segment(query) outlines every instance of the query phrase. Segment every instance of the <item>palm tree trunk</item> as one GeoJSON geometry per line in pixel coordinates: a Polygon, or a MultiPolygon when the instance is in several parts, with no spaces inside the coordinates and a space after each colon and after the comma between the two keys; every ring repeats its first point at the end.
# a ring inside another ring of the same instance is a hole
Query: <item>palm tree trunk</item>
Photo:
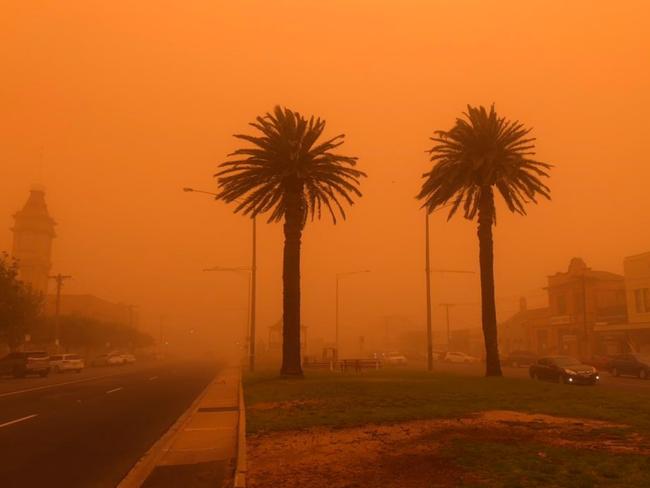
{"type": "Polygon", "coordinates": [[[301,330],[300,307],[300,258],[301,238],[303,223],[301,200],[301,188],[297,186],[288,199],[287,211],[285,215],[284,232],[285,238],[283,264],[283,352],[281,374],[291,376],[302,376],[301,359],[301,343],[300,338],[301,330]]]}
{"type": "Polygon", "coordinates": [[[479,213],[478,233],[480,252],[481,291],[482,309],[482,325],[484,337],[486,356],[486,376],[502,376],[498,347],[494,276],[493,261],[493,238],[492,229],[494,222],[494,197],[491,187],[486,187],[481,190],[479,213]]]}

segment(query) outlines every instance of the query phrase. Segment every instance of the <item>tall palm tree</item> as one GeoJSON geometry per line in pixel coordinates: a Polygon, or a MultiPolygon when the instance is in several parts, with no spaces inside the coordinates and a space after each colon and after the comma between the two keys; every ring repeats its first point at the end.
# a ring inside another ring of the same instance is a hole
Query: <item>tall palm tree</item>
{"type": "Polygon", "coordinates": [[[320,218],[323,209],[336,224],[338,214],[345,220],[344,203],[353,204],[353,196],[360,197],[359,184],[365,173],[354,168],[358,159],[331,152],[344,143],[344,134],[319,142],[326,124],[324,120],[312,116],[308,119],[297,112],[277,106],[273,112],[258,117],[250,125],[259,131],[256,135],[235,134],[236,138],[249,142],[252,146],[238,149],[228,156],[234,158],[220,164],[220,170],[216,174],[219,190],[217,198],[229,202],[238,201],[235,211],[252,216],[269,212],[268,222],[284,221],[283,296],[283,352],[281,374],[286,375],[302,375],[300,343],[301,324],[300,315],[300,253],[302,232],[308,218],[320,218]]]}
{"type": "Polygon", "coordinates": [[[525,204],[532,202],[536,204],[538,195],[550,200],[550,190],[542,181],[548,174],[551,165],[533,159],[535,138],[529,136],[531,129],[518,122],[498,116],[493,106],[488,110],[469,106],[463,118],[458,118],[454,126],[448,131],[437,131],[431,139],[435,144],[430,151],[433,168],[423,175],[424,181],[417,198],[424,201],[423,205],[429,212],[449,202],[451,208],[448,219],[452,218],[461,206],[465,217],[470,220],[478,219],[479,256],[481,277],[482,321],[486,353],[486,376],[502,376],[498,348],[493,263],[493,245],[492,226],[496,224],[494,188],[500,193],[508,209],[512,212],[526,215],[525,204]]]}

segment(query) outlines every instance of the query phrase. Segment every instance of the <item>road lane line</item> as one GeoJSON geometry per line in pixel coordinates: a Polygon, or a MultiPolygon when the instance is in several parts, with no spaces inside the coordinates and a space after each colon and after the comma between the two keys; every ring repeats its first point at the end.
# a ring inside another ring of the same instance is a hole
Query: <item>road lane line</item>
{"type": "Polygon", "coordinates": [[[123,387],[120,387],[116,388],[106,391],[106,394],[110,394],[121,390],[123,389],[123,387]]]}
{"type": "Polygon", "coordinates": [[[86,382],[115,377],[123,376],[133,372],[131,371],[122,371],[115,374],[99,375],[88,378],[78,380],[63,382],[59,382],[51,384],[30,388],[21,389],[3,393],[0,393],[0,398],[10,396],[42,390],[56,388],[56,387],[82,383],[86,382]]]}
{"type": "Polygon", "coordinates": [[[14,424],[28,420],[37,416],[38,416],[38,414],[35,414],[27,416],[17,419],[1,424],[0,423],[0,428],[6,427],[14,424]]]}
{"type": "Polygon", "coordinates": [[[158,378],[158,376],[153,376],[149,378],[149,382],[150,381],[154,380],[158,378]]]}

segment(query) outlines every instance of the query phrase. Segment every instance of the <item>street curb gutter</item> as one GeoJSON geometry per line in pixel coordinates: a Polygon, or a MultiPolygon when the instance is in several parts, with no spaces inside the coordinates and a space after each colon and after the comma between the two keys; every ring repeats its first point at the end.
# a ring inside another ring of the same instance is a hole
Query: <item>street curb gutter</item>
{"type": "Polygon", "coordinates": [[[246,450],[246,415],[242,381],[240,373],[239,386],[239,408],[238,431],[237,456],[234,484],[234,488],[245,488],[246,486],[247,463],[246,450]]]}
{"type": "Polygon", "coordinates": [[[139,488],[146,480],[156,466],[157,462],[163,454],[171,445],[175,436],[188,422],[192,416],[197,410],[201,402],[214,380],[212,380],[202,391],[190,406],[149,450],[145,454],[133,467],[124,478],[117,486],[117,488],[139,488]]]}

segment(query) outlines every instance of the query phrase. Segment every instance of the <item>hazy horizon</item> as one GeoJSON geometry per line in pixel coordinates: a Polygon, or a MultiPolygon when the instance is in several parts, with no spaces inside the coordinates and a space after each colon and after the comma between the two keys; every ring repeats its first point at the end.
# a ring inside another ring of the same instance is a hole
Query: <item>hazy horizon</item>
{"type": "MultiPolygon", "coordinates": [[[[529,307],[544,306],[546,276],[566,269],[572,257],[582,257],[590,267],[623,274],[623,257],[650,250],[650,237],[641,212],[648,197],[639,182],[650,175],[645,147],[650,96],[649,33],[650,5],[646,2],[502,2],[496,7],[477,1],[447,2],[331,1],[326,3],[245,1],[221,5],[206,1],[175,5],[143,0],[135,5],[101,4],[77,0],[51,6],[32,1],[11,2],[0,22],[5,36],[0,56],[6,74],[0,94],[0,159],[4,177],[0,182],[0,251],[11,251],[12,214],[24,205],[32,182],[45,184],[48,207],[58,224],[51,271],[73,275],[65,292],[94,294],[105,299],[139,305],[143,329],[156,330],[160,314],[166,316],[169,327],[239,332],[245,320],[246,278],[232,274],[201,272],[205,267],[250,265],[250,220],[232,213],[233,208],[208,196],[182,192],[183,186],[214,191],[216,166],[239,144],[231,134],[250,131],[246,124],[278,104],[327,119],[327,134],[347,134],[342,152],[359,157],[359,167],[370,175],[360,187],[364,195],[348,212],[348,220],[334,226],[328,219],[308,224],[303,235],[302,274],[302,316],[312,338],[333,339],[335,273],[369,268],[371,272],[341,281],[341,324],[344,338],[390,314],[408,317],[416,328],[424,328],[424,215],[415,197],[429,164],[427,152],[434,129],[449,129],[467,105],[495,105],[500,114],[534,127],[538,159],[554,165],[549,183],[553,200],[528,207],[528,217],[513,216],[500,205],[495,235],[495,269],[500,320],[517,309],[520,295],[529,298],[529,307]]],[[[281,317],[282,226],[258,221],[258,338],[281,317]]],[[[457,217],[447,224],[445,211],[431,215],[431,267],[478,271],[476,224],[457,217]]],[[[442,302],[463,303],[454,309],[454,327],[479,326],[479,275],[433,275],[434,329],[443,328],[442,302]]]]}

